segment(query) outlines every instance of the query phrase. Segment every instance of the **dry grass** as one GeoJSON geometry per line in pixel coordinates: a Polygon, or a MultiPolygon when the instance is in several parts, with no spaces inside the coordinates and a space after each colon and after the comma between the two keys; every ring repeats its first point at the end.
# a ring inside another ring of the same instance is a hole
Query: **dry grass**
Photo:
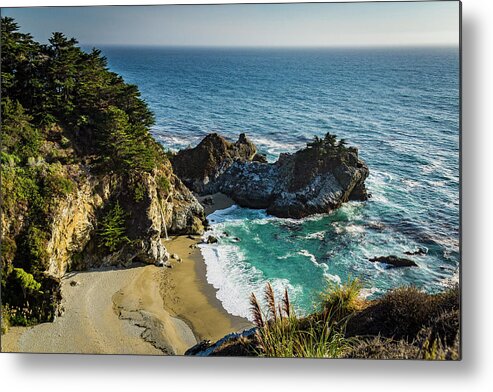
{"type": "Polygon", "coordinates": [[[321,295],[322,312],[326,319],[328,314],[330,314],[332,320],[335,321],[345,320],[349,316],[358,311],[360,311],[366,306],[366,302],[361,296],[362,285],[358,279],[349,279],[344,285],[338,285],[328,281],[327,284],[327,288],[321,295]]]}
{"type": "Polygon", "coordinates": [[[424,327],[432,327],[434,332],[433,339],[437,336],[446,337],[448,345],[454,340],[458,330],[459,316],[459,293],[458,286],[439,294],[430,295],[413,287],[403,287],[391,291],[384,295],[381,299],[374,301],[367,307],[350,319],[347,326],[347,336],[380,336],[396,339],[405,339],[411,343],[424,327]]]}
{"type": "MultiPolygon", "coordinates": [[[[346,339],[340,325],[334,325],[331,317],[316,317],[298,318],[291,306],[287,290],[285,290],[284,295],[280,303],[276,303],[275,296],[271,285],[267,284],[265,291],[265,300],[267,304],[267,318],[263,313],[254,294],[253,293],[250,300],[253,317],[258,328],[256,336],[257,347],[256,351],[258,355],[272,357],[318,357],[335,358],[339,357],[349,348],[351,339],[346,339]]],[[[323,314],[328,315],[330,311],[323,314]]]]}
{"type": "Polygon", "coordinates": [[[292,308],[287,291],[278,305],[271,286],[267,286],[264,294],[267,308],[264,314],[256,298],[252,293],[251,302],[252,310],[258,330],[254,337],[254,342],[250,341],[250,347],[254,347],[257,355],[273,357],[303,357],[397,359],[454,360],[460,359],[459,342],[459,292],[457,287],[439,294],[431,295],[412,287],[401,288],[391,291],[378,300],[365,302],[360,296],[361,284],[356,280],[352,280],[341,286],[330,285],[322,295],[321,307],[320,311],[303,318],[298,318],[292,308]]]}

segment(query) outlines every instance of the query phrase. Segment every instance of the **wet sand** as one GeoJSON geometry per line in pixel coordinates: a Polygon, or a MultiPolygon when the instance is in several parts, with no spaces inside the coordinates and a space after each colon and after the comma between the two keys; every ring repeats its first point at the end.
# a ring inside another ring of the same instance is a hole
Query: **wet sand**
{"type": "Polygon", "coordinates": [[[252,324],[244,318],[233,316],[225,311],[216,296],[216,289],[206,281],[206,266],[199,249],[194,245],[198,242],[185,236],[175,237],[165,244],[169,252],[178,254],[181,258],[182,262],[172,261],[172,268],[163,272],[164,277],[161,287],[161,292],[165,306],[171,314],[185,320],[189,323],[199,340],[218,340],[228,333],[250,328],[252,324]]]}

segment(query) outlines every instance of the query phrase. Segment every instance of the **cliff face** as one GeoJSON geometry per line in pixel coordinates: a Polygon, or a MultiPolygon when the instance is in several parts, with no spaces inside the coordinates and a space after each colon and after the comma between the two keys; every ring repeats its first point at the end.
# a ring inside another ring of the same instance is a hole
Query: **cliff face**
{"type": "Polygon", "coordinates": [[[127,266],[134,261],[139,261],[161,265],[168,260],[169,255],[161,240],[169,234],[190,233],[198,234],[202,232],[203,209],[190,192],[172,172],[169,164],[150,173],[135,174],[130,177],[113,174],[101,175],[82,174],[77,186],[77,190],[67,197],[59,200],[52,216],[52,222],[46,231],[50,233],[47,245],[48,262],[46,271],[49,275],[60,277],[69,269],[85,269],[98,266],[117,265],[127,266]],[[126,213],[125,233],[130,241],[112,252],[101,246],[98,236],[101,220],[107,207],[112,204],[117,199],[126,213]],[[170,177],[168,190],[164,192],[158,186],[159,178],[167,178],[170,177]],[[141,193],[136,200],[135,185],[138,184],[141,193]]]}
{"type": "Polygon", "coordinates": [[[282,154],[275,163],[268,163],[264,160],[255,159],[257,148],[243,135],[234,145],[244,145],[251,155],[237,153],[238,149],[226,151],[220,147],[229,142],[215,134],[207,137],[195,148],[182,151],[173,158],[172,162],[179,176],[197,192],[201,194],[222,192],[231,197],[238,204],[245,207],[266,209],[269,214],[281,217],[299,218],[313,214],[329,212],[350,200],[366,200],[368,196],[364,183],[369,173],[368,167],[358,156],[358,149],[335,143],[335,138],[328,141],[320,140],[293,154],[282,154]]]}
{"type": "Polygon", "coordinates": [[[59,138],[60,129],[53,128],[46,137],[41,146],[44,158],[30,160],[24,169],[9,161],[2,164],[2,190],[4,197],[1,217],[2,295],[3,305],[8,309],[11,322],[23,325],[52,320],[59,311],[58,306],[61,300],[59,279],[68,271],[104,266],[127,266],[134,261],[162,265],[167,262],[169,255],[162,240],[168,235],[185,233],[198,234],[203,231],[204,212],[202,207],[188,189],[174,174],[170,163],[164,155],[151,172],[128,172],[114,171],[82,156],[77,151],[77,142],[52,141],[59,138]],[[36,290],[23,287],[20,283],[26,276],[24,271],[30,271],[41,288],[36,290]],[[27,170],[36,173],[36,187],[25,174],[27,170]],[[114,217],[115,205],[120,208],[120,217],[115,221],[107,217],[114,217]]]}

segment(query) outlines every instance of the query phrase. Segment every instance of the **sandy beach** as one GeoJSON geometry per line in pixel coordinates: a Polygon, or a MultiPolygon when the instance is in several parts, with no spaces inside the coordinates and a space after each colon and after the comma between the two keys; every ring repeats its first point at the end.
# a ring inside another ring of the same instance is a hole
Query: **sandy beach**
{"type": "MultiPolygon", "coordinates": [[[[197,342],[203,340],[217,340],[229,333],[249,328],[252,324],[247,320],[227,314],[216,297],[216,290],[206,282],[206,266],[198,247],[199,237],[177,236],[163,241],[170,254],[176,254],[178,259],[171,259],[171,268],[148,265],[138,265],[126,269],[108,268],[67,274],[62,280],[63,314],[53,322],[40,324],[33,327],[12,327],[1,339],[3,352],[29,352],[170,355],[180,355],[197,342]]],[[[218,197],[210,207],[225,208],[233,203],[223,195],[218,197]]]]}

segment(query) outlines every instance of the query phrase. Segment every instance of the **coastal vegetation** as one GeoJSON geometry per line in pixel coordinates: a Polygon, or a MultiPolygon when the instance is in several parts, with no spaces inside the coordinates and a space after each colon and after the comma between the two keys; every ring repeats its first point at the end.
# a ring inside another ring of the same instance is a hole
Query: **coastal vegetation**
{"type": "MultiPolygon", "coordinates": [[[[118,251],[127,249],[129,254],[150,262],[162,262],[167,253],[159,241],[160,231],[148,230],[148,225],[162,226],[171,225],[176,231],[189,232],[191,224],[200,231],[203,212],[191,194],[174,175],[167,156],[160,144],[148,133],[154,118],[135,85],[126,84],[122,77],[108,70],[106,59],[97,48],[87,52],[78,47],[76,40],[55,31],[46,45],[36,42],[30,34],[21,32],[14,19],[5,16],[1,21],[2,58],[1,63],[1,83],[2,144],[0,153],[2,197],[1,285],[3,330],[9,325],[25,325],[52,320],[58,312],[60,278],[66,269],[87,267],[118,251]],[[179,212],[172,217],[174,207],[172,196],[180,198],[179,212]],[[168,211],[168,215],[151,211],[150,206],[157,210],[168,211]],[[139,204],[140,215],[135,215],[135,204],[139,204]],[[156,195],[157,203],[148,195],[156,195]],[[164,207],[168,201],[172,207],[164,207]]],[[[117,263],[116,258],[107,258],[107,263],[117,263]]]]}
{"type": "MultiPolygon", "coordinates": [[[[265,308],[253,293],[250,298],[252,318],[256,326],[253,334],[242,334],[202,349],[208,349],[211,356],[250,356],[275,357],[395,359],[458,360],[460,355],[459,288],[455,286],[437,294],[428,294],[413,287],[404,287],[389,291],[379,299],[367,300],[361,297],[361,283],[356,278],[338,286],[328,282],[327,288],[321,295],[317,311],[305,316],[298,316],[292,306],[286,289],[280,301],[276,300],[272,286],[268,283],[265,289],[264,298],[265,308]]],[[[191,348],[189,355],[197,355],[191,348]]]]}
{"type": "Polygon", "coordinates": [[[130,241],[125,234],[125,212],[117,201],[102,219],[101,227],[98,233],[100,242],[99,245],[108,248],[108,250],[112,252],[120,248],[122,244],[130,241]]]}

